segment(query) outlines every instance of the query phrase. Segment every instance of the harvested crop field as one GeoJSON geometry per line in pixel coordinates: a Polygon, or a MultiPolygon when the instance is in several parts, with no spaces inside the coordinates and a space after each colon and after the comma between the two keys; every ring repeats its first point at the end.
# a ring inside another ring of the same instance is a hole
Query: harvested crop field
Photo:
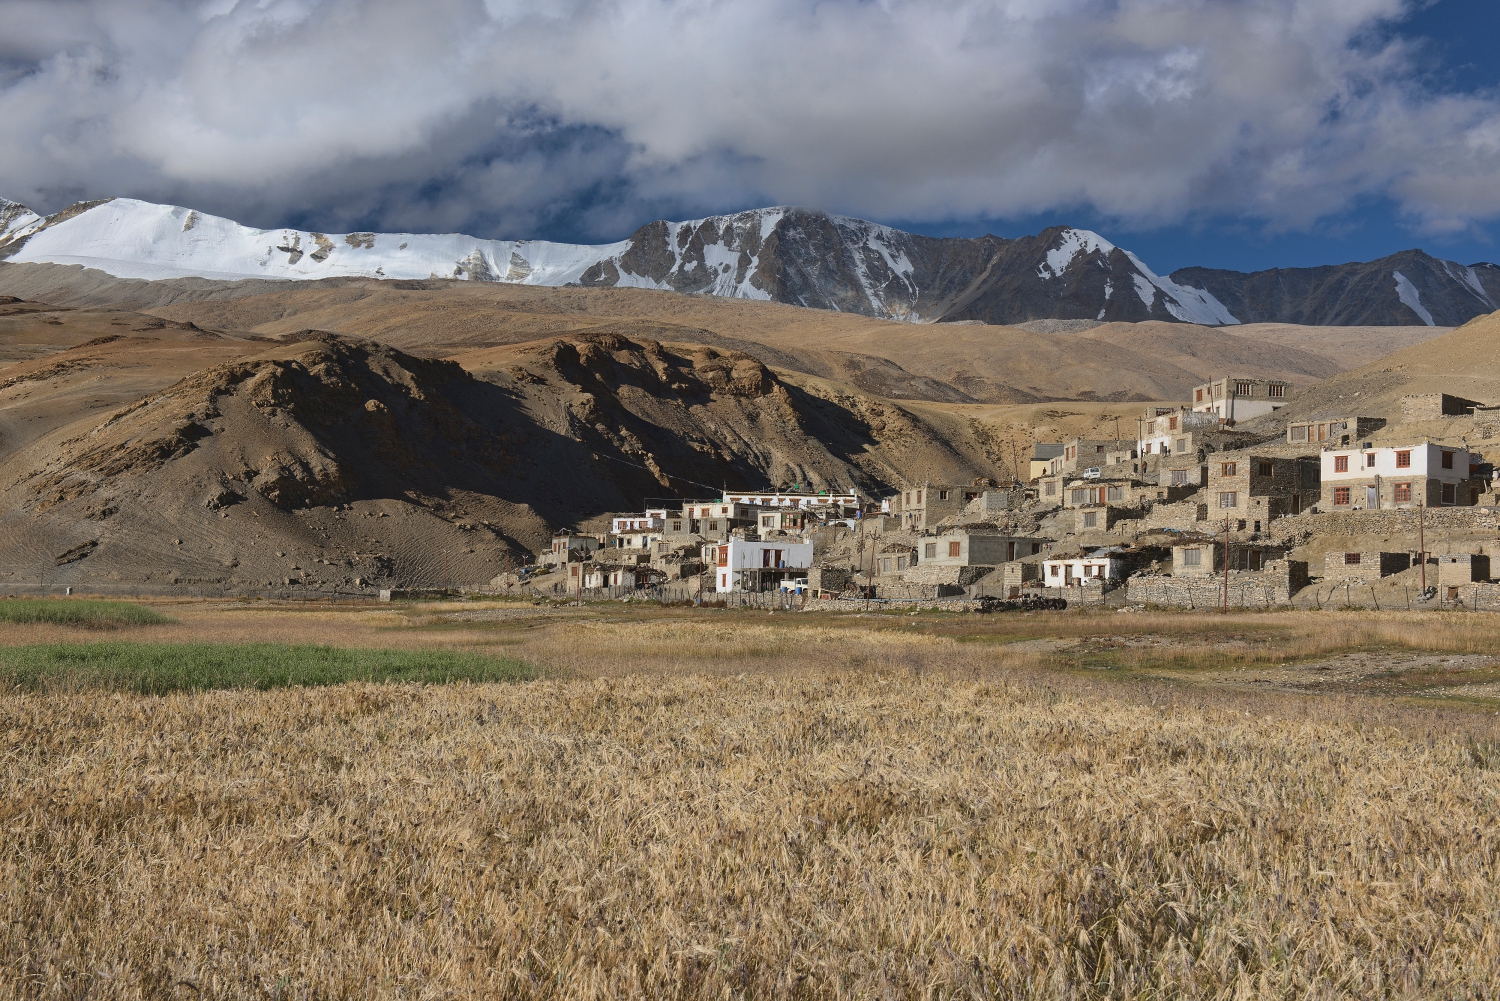
{"type": "MultiPolygon", "coordinates": [[[[1119,616],[873,618],[568,609],[472,620],[459,605],[311,615],[181,605],[137,635],[159,643],[227,635],[235,615],[283,615],[283,643],[314,629],[330,643],[505,652],[542,677],[498,684],[376,684],[142,695],[99,689],[13,691],[0,698],[0,997],[1221,997],[1489,996],[1500,960],[1500,745],[1490,710],[1364,694],[1239,691],[1155,677],[1139,662],[1096,663],[1126,649],[1119,616]],[[1083,639],[1100,646],[1066,669],[1055,650],[1083,639]]],[[[1178,638],[1216,650],[1260,629],[1282,635],[1282,654],[1305,642],[1293,618],[1177,616],[1178,638]]],[[[1371,619],[1327,614],[1320,633],[1364,633],[1371,619]]],[[[1475,642],[1460,619],[1438,649],[1475,642]]]]}

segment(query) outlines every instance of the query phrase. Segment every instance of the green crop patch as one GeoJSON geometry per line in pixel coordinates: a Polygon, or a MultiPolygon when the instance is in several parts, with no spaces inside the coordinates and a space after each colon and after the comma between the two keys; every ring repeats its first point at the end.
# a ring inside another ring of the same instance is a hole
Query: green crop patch
{"type": "Polygon", "coordinates": [[[47,624],[80,626],[94,628],[115,628],[127,626],[163,624],[173,622],[170,618],[146,607],[128,602],[79,599],[62,600],[54,599],[0,599],[0,622],[24,624],[47,624]]]}
{"type": "Polygon", "coordinates": [[[331,685],[355,681],[432,683],[514,681],[534,677],[536,670],[517,660],[467,652],[346,648],[308,645],[256,644],[152,644],[107,642],[79,644],[45,644],[0,648],[0,688],[47,691],[99,688],[145,694],[163,694],[171,691],[246,688],[264,690],[281,687],[331,685]]]}

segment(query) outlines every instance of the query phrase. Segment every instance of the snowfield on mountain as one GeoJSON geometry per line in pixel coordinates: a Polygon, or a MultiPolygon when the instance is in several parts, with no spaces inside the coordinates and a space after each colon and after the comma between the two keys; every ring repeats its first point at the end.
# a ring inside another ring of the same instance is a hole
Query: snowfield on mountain
{"type": "Polygon", "coordinates": [[[615,244],[583,245],[534,240],[489,240],[458,234],[344,233],[254,228],[188,208],[119,198],[77,203],[48,217],[0,198],[0,261],[78,265],[121,278],[153,280],[176,278],[305,280],[344,277],[411,280],[454,279],[543,286],[632,287],[728,298],[757,299],[902,321],[1013,324],[1046,318],[1104,323],[1155,320],[1215,326],[1262,322],[1338,325],[1456,325],[1498,308],[1500,269],[1491,264],[1461,265],[1413,250],[1370,263],[1252,273],[1186,268],[1161,277],[1136,255],[1087,230],[1057,226],[1025,238],[932,238],[853,218],[790,207],[765,208],[683,222],[653,221],[615,244]]]}

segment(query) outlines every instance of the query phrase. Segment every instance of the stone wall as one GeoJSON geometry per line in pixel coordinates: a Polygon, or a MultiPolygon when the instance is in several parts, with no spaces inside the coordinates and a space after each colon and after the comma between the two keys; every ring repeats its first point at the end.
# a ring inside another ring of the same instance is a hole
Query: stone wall
{"type": "MultiPolygon", "coordinates": [[[[1221,608],[1225,600],[1225,579],[1223,574],[1212,576],[1177,577],[1159,575],[1136,575],[1126,581],[1126,598],[1132,604],[1150,604],[1169,607],[1202,608],[1221,608]]],[[[1265,570],[1258,572],[1231,571],[1228,583],[1228,605],[1235,608],[1264,608],[1290,604],[1292,596],[1308,584],[1307,563],[1300,561],[1279,560],[1268,563],[1265,570]]]]}
{"type": "Polygon", "coordinates": [[[1325,555],[1324,580],[1329,581],[1339,580],[1370,581],[1405,571],[1412,566],[1411,554],[1404,552],[1367,552],[1356,553],[1359,563],[1348,563],[1348,554],[1341,552],[1330,552],[1325,555]]]}
{"type": "Polygon", "coordinates": [[[903,582],[899,583],[881,583],[876,585],[876,597],[882,599],[913,600],[927,600],[963,594],[963,588],[955,585],[947,584],[918,584],[903,582]]]}
{"type": "Polygon", "coordinates": [[[967,586],[995,570],[994,566],[968,566],[921,563],[905,572],[901,578],[904,583],[920,585],[946,585],[967,586]]]}
{"type": "MultiPolygon", "coordinates": [[[[1385,536],[1407,532],[1415,539],[1418,529],[1419,512],[1412,509],[1397,510],[1368,510],[1344,512],[1309,513],[1278,519],[1271,523],[1269,531],[1275,541],[1288,541],[1298,545],[1304,533],[1312,536],[1373,534],[1385,536]]],[[[1500,511],[1487,507],[1443,507],[1427,509],[1423,519],[1427,531],[1500,531],[1500,511]]]]}

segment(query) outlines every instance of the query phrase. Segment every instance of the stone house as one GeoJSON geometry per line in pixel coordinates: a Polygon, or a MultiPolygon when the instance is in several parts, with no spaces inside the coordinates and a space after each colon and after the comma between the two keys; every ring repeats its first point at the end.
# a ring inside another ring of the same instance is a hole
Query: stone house
{"type": "Polygon", "coordinates": [[[1415,421],[1435,420],[1447,417],[1470,416],[1485,405],[1480,402],[1442,393],[1405,396],[1401,401],[1403,419],[1408,422],[1415,421]]]}
{"type": "Polygon", "coordinates": [[[921,539],[921,562],[925,565],[948,566],[983,566],[990,567],[1040,553],[1049,540],[1039,538],[1010,536],[992,532],[967,531],[959,530],[945,533],[935,539],[921,539]]]}
{"type": "Polygon", "coordinates": [[[1247,376],[1226,375],[1195,387],[1192,391],[1191,408],[1194,412],[1212,414],[1224,421],[1243,421],[1272,412],[1284,406],[1291,389],[1285,381],[1260,379],[1247,376]]]}
{"type": "Polygon", "coordinates": [[[1141,437],[1137,444],[1140,456],[1195,455],[1199,446],[1194,440],[1194,434],[1210,430],[1218,430],[1220,419],[1212,413],[1197,413],[1190,410],[1175,408],[1160,412],[1162,408],[1153,408],[1147,411],[1148,418],[1142,418],[1141,437]]]}
{"type": "Polygon", "coordinates": [[[1412,566],[1411,554],[1404,552],[1332,552],[1325,555],[1324,580],[1372,581],[1407,570],[1412,566]]]}
{"type": "Polygon", "coordinates": [[[1061,456],[1065,448],[1064,443],[1036,443],[1029,461],[1029,480],[1033,482],[1051,472],[1051,461],[1061,456]]]}
{"type": "MultiPolygon", "coordinates": [[[[1195,539],[1184,539],[1172,546],[1172,575],[1179,577],[1211,576],[1224,573],[1224,541],[1207,537],[1195,539]]],[[[1257,572],[1273,561],[1283,559],[1288,551],[1286,546],[1276,546],[1264,543],[1231,541],[1229,547],[1229,568],[1231,572],[1257,572]]]]}
{"type": "Polygon", "coordinates": [[[1317,459],[1303,457],[1287,458],[1238,453],[1217,453],[1206,462],[1208,472],[1205,495],[1210,523],[1229,517],[1237,530],[1263,531],[1274,518],[1297,513],[1313,505],[1319,498],[1320,465],[1317,459]]]}
{"type": "Polygon", "coordinates": [[[1456,589],[1476,582],[1483,582],[1490,580],[1490,558],[1487,554],[1445,554],[1437,556],[1437,585],[1448,601],[1457,598],[1456,589]]]}
{"type": "Polygon", "coordinates": [[[907,484],[892,502],[893,511],[900,519],[900,528],[906,531],[919,532],[936,525],[945,519],[958,514],[981,493],[980,488],[973,485],[959,485],[924,482],[920,484],[907,484]]]}
{"type": "Polygon", "coordinates": [[[1063,587],[1076,586],[1087,581],[1102,582],[1114,582],[1122,580],[1166,553],[1155,547],[1134,548],[1122,546],[1051,556],[1042,562],[1042,584],[1048,587],[1063,587]]]}
{"type": "Polygon", "coordinates": [[[1296,421],[1288,424],[1286,430],[1286,443],[1291,444],[1309,444],[1328,443],[1346,446],[1363,440],[1387,424],[1383,418],[1355,416],[1296,421]]]}
{"type": "Polygon", "coordinates": [[[721,539],[726,537],[735,529],[757,526],[760,510],[758,506],[734,501],[700,502],[685,503],[682,510],[682,531],[687,532],[711,539],[721,539]]]}
{"type": "Polygon", "coordinates": [[[1041,561],[1033,560],[1016,560],[1002,564],[999,571],[1001,587],[1006,598],[1018,598],[1021,588],[1033,583],[1040,583],[1043,567],[1041,561]]]}
{"type": "Polygon", "coordinates": [[[1339,511],[1448,506],[1474,506],[1485,487],[1482,457],[1466,448],[1424,442],[1411,445],[1353,449],[1330,449],[1321,454],[1321,511],[1339,511]]]}
{"type": "Polygon", "coordinates": [[[556,564],[564,564],[570,562],[586,561],[602,545],[596,536],[574,534],[565,530],[555,534],[552,539],[549,556],[545,561],[556,564]]]}
{"type": "Polygon", "coordinates": [[[874,556],[876,573],[880,576],[891,576],[903,574],[918,563],[915,547],[902,543],[891,543],[881,547],[874,556]]]}
{"type": "Polygon", "coordinates": [[[1135,442],[1110,439],[1097,439],[1075,438],[1065,443],[1063,453],[1051,461],[1050,474],[1078,474],[1093,468],[1102,469],[1109,465],[1109,455],[1123,452],[1130,453],[1136,446],[1135,442]]]}

